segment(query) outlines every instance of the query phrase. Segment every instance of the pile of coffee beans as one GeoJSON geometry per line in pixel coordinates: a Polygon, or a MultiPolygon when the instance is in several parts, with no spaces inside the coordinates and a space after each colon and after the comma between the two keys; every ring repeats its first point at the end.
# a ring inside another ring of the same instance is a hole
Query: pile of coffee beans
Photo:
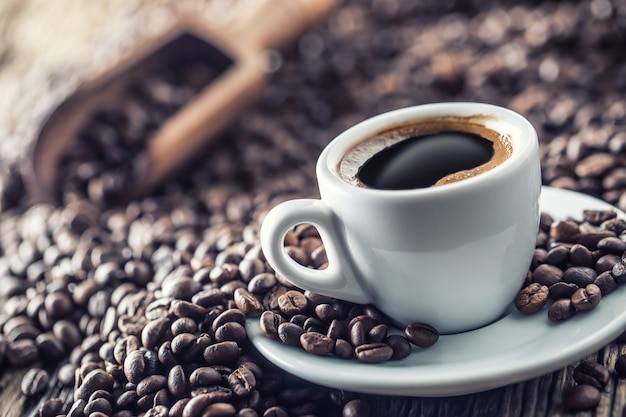
{"type": "Polygon", "coordinates": [[[64,184],[62,194],[63,204],[82,199],[87,199],[99,207],[108,207],[118,202],[121,193],[141,175],[137,157],[145,150],[152,136],[168,119],[195,97],[219,75],[219,69],[200,61],[174,67],[169,67],[147,74],[130,86],[120,95],[119,100],[109,108],[101,109],[91,116],[59,163],[59,181],[64,184]]]}
{"type": "Polygon", "coordinates": [[[619,284],[626,282],[626,221],[617,218],[616,211],[584,210],[581,222],[573,219],[555,220],[547,213],[541,213],[540,228],[530,270],[528,274],[526,283],[514,301],[518,310],[526,314],[532,314],[541,310],[551,300],[547,315],[552,322],[565,321],[577,312],[586,312],[596,307],[603,297],[615,290],[619,284]]]}
{"type": "MultiPolygon", "coordinates": [[[[276,370],[250,347],[243,323],[246,318],[259,320],[280,309],[278,298],[289,292],[282,306],[296,309],[304,296],[307,313],[286,313],[296,327],[304,317],[308,320],[305,341],[316,354],[329,347],[327,326],[360,316],[338,344],[350,347],[339,352],[368,357],[370,350],[353,348],[362,341],[395,346],[384,335],[385,321],[370,321],[378,313],[369,306],[351,306],[336,317],[340,303],[294,289],[268,267],[259,248],[258,229],[269,208],[286,199],[317,195],[313,165],[320,151],[333,136],[366,117],[404,106],[437,101],[480,100],[509,107],[528,117],[539,132],[544,183],[597,195],[623,208],[626,191],[623,169],[626,116],[626,5],[620,0],[521,2],[515,0],[455,1],[343,0],[323,26],[305,36],[283,53],[271,53],[272,80],[260,103],[237,121],[203,159],[148,197],[121,207],[108,206],[109,190],[116,190],[117,171],[133,164],[108,165],[103,155],[129,162],[125,140],[137,145],[170,114],[151,107],[155,101],[130,96],[113,111],[94,115],[80,136],[107,146],[104,153],[82,150],[69,155],[63,164],[70,166],[60,182],[63,206],[30,205],[22,187],[16,160],[0,170],[0,299],[0,369],[30,368],[23,392],[36,397],[50,395],[42,381],[65,386],[72,394],[69,402],[54,398],[42,404],[41,415],[94,416],[197,416],[210,414],[229,416],[354,416],[383,415],[387,410],[370,408],[356,394],[315,386],[276,370]]],[[[319,242],[297,235],[290,250],[307,265],[322,267],[325,261],[319,242]]],[[[577,303],[593,307],[594,285],[603,291],[597,276],[577,303]]],[[[603,256],[621,256],[596,246],[592,251],[593,272],[603,256]]],[[[155,74],[159,92],[177,90],[178,82],[161,87],[166,74],[155,74]]],[[[568,219],[557,219],[559,234],[571,229],[568,219]]],[[[575,241],[564,245],[570,263],[575,241]]],[[[547,254],[554,248],[546,241],[541,247],[547,254]]],[[[565,273],[565,264],[550,264],[565,273]]],[[[395,343],[407,347],[406,337],[395,343]]],[[[550,258],[564,255],[560,248],[550,258]]],[[[606,292],[612,282],[602,281],[606,292]]]]}

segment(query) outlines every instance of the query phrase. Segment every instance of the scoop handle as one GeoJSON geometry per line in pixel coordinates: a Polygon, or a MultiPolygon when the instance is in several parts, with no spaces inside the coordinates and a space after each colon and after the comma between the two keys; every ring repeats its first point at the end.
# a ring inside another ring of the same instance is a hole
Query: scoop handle
{"type": "Polygon", "coordinates": [[[261,49],[271,49],[278,48],[286,44],[308,29],[312,27],[328,14],[335,4],[337,0],[255,0],[245,14],[240,16],[233,24],[232,30],[236,39],[244,39],[261,49]]]}

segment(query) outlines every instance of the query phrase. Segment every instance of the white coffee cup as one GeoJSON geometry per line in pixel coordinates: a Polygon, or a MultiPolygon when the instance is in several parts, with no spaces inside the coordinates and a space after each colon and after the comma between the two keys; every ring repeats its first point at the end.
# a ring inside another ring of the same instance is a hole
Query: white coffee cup
{"type": "Polygon", "coordinates": [[[444,334],[471,330],[493,322],[505,313],[522,285],[531,260],[538,228],[541,177],[537,133],[526,119],[511,110],[489,104],[457,102],[428,104],[396,110],[370,118],[348,129],[333,140],[319,156],[316,171],[321,199],[301,199],[284,202],[273,208],[263,220],[260,238],[266,259],[278,274],[299,287],[321,294],[356,303],[372,303],[401,327],[413,322],[429,323],[444,334]],[[507,137],[511,145],[510,157],[490,170],[462,181],[440,186],[406,190],[386,190],[358,187],[339,177],[338,168],[340,160],[355,144],[380,132],[424,121],[456,120],[478,125],[507,137]],[[313,224],[318,230],[327,251],[328,268],[317,270],[301,266],[286,254],[283,243],[286,232],[301,223],[313,224]]]}

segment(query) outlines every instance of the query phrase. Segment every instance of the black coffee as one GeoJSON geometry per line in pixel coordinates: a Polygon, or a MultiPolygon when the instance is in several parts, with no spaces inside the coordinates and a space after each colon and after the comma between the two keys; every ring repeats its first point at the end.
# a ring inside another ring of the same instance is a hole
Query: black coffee
{"type": "Polygon", "coordinates": [[[462,171],[470,170],[486,163],[493,157],[494,151],[493,142],[475,134],[463,132],[448,131],[423,136],[411,137],[387,148],[373,155],[359,170],[357,175],[361,182],[371,188],[395,190],[431,187],[446,176],[462,171]]]}
{"type": "Polygon", "coordinates": [[[497,166],[508,158],[512,152],[510,137],[475,123],[456,118],[451,120],[445,119],[430,119],[410,125],[396,127],[365,138],[348,149],[341,158],[337,168],[339,176],[348,183],[361,187],[389,190],[401,190],[423,188],[448,184],[476,176],[497,166]]]}

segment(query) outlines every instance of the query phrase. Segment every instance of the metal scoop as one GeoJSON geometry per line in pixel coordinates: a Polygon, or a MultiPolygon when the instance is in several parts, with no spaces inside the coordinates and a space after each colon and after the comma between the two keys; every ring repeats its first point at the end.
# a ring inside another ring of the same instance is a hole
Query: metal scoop
{"type": "Polygon", "coordinates": [[[124,92],[147,73],[157,71],[162,67],[192,59],[200,59],[219,69],[219,75],[187,104],[174,114],[149,138],[144,152],[137,157],[137,168],[132,181],[119,196],[118,202],[127,202],[147,194],[185,162],[194,156],[245,108],[259,97],[267,81],[265,50],[282,46],[321,20],[332,8],[334,0],[259,0],[229,28],[220,28],[219,32],[193,16],[184,16],[158,37],[140,45],[110,68],[94,78],[84,82],[52,112],[42,125],[22,168],[26,189],[33,201],[60,204],[59,175],[59,163],[62,157],[90,116],[99,109],[114,106],[124,92]]]}

